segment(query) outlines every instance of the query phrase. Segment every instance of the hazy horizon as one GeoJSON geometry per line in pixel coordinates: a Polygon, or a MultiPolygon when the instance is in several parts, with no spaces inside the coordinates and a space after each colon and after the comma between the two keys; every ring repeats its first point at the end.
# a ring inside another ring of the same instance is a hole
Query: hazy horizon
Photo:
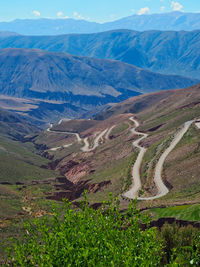
{"type": "Polygon", "coordinates": [[[133,2],[132,0],[118,0],[117,3],[113,0],[108,1],[102,0],[101,2],[95,3],[91,0],[87,0],[83,1],[79,0],[75,0],[71,2],[64,0],[57,0],[56,2],[52,0],[46,1],[47,0],[41,1],[37,0],[28,2],[24,0],[20,0],[15,3],[11,0],[8,0],[1,3],[0,18],[0,22],[9,22],[18,19],[24,19],[45,18],[52,19],[61,18],[59,19],[71,18],[79,20],[84,20],[102,23],[116,20],[133,15],[154,14],[162,14],[177,11],[188,13],[196,13],[200,12],[200,0],[180,0],[176,1],[166,0],[137,0],[133,2]]]}

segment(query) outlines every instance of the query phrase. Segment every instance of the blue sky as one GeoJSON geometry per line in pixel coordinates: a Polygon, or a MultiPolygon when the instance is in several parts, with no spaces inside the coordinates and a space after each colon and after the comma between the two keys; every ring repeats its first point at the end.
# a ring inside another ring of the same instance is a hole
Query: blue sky
{"type": "Polygon", "coordinates": [[[44,18],[42,17],[51,18],[63,18],[67,17],[79,19],[84,19],[92,21],[103,22],[110,21],[134,14],[146,14],[168,12],[175,10],[175,11],[192,12],[200,12],[200,0],[152,0],[0,0],[0,21],[7,21],[19,18],[44,18]]]}

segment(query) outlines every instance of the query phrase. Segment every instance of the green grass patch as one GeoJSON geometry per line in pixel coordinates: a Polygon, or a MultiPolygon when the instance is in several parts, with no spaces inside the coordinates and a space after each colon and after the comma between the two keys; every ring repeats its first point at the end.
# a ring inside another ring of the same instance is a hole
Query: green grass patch
{"type": "Polygon", "coordinates": [[[150,210],[155,216],[155,218],[168,217],[174,217],[178,219],[193,221],[199,221],[200,217],[200,204],[195,204],[197,205],[187,205],[171,207],[161,208],[155,208],[150,210]]]}
{"type": "Polygon", "coordinates": [[[11,140],[1,139],[0,144],[1,149],[0,150],[0,182],[8,182],[12,183],[19,182],[23,182],[33,180],[38,180],[50,177],[54,177],[58,174],[53,171],[41,168],[40,165],[46,165],[50,161],[37,154],[33,144],[29,143],[23,143],[11,140]]]}
{"type": "Polygon", "coordinates": [[[129,128],[129,125],[126,123],[121,123],[119,124],[115,127],[114,128],[111,132],[110,136],[111,135],[116,135],[121,133],[129,128]]]}

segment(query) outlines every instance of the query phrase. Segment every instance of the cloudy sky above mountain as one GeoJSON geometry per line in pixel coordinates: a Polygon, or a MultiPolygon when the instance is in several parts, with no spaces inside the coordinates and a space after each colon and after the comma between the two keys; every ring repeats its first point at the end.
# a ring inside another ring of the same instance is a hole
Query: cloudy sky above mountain
{"type": "Polygon", "coordinates": [[[8,21],[20,18],[68,18],[82,19],[99,22],[103,22],[115,20],[127,16],[135,14],[141,15],[143,14],[160,13],[173,11],[192,12],[200,12],[200,0],[152,0],[103,0],[99,1],[89,0],[42,0],[17,0],[8,0],[4,1],[1,1],[0,10],[0,21],[8,21]]]}

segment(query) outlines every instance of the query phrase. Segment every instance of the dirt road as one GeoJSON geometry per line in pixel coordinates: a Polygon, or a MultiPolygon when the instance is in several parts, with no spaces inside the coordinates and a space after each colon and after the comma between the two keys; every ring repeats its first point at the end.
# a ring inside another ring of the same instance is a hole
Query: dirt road
{"type": "MultiPolygon", "coordinates": [[[[78,133],[74,133],[65,131],[55,131],[51,129],[53,126],[51,123],[50,126],[47,130],[49,132],[55,133],[58,134],[64,134],[75,135],[79,143],[83,141],[84,142],[84,146],[80,149],[84,152],[89,152],[95,150],[99,145],[100,141],[106,133],[105,139],[109,138],[109,135],[112,129],[113,129],[112,126],[109,130],[108,128],[98,134],[96,138],[94,140],[94,144],[92,148],[90,148],[90,143],[89,145],[88,139],[87,137],[83,139],[82,139],[78,133]]],[[[61,147],[50,148],[51,151],[55,151],[61,148],[61,147]]],[[[59,123],[60,123],[64,120],[62,119],[59,123]]],[[[66,144],[64,147],[68,147],[66,144]]]]}
{"type": "Polygon", "coordinates": [[[124,196],[131,199],[135,199],[137,197],[139,189],[141,188],[140,169],[143,158],[146,151],[147,150],[138,144],[143,140],[143,139],[147,137],[147,134],[142,133],[135,130],[139,125],[138,121],[132,117],[129,119],[135,123],[135,127],[131,129],[132,134],[141,135],[143,136],[141,137],[132,143],[134,147],[138,148],[139,149],[139,153],[136,161],[134,165],[132,170],[133,184],[132,188],[124,194],[124,196]]]}
{"type": "Polygon", "coordinates": [[[94,140],[94,144],[92,148],[89,148],[89,145],[88,138],[85,138],[84,141],[85,144],[83,148],[82,146],[81,150],[84,152],[89,152],[95,150],[99,145],[100,139],[102,139],[104,135],[105,135],[108,130],[109,129],[106,129],[103,131],[98,135],[97,136],[94,140]]]}
{"type": "Polygon", "coordinates": [[[62,134],[75,135],[77,139],[78,142],[82,142],[82,139],[81,139],[79,134],[77,133],[70,132],[64,131],[55,131],[50,129],[53,127],[53,124],[50,124],[50,126],[47,130],[47,132],[50,132],[58,134],[62,134]]]}
{"type": "Polygon", "coordinates": [[[189,121],[185,123],[183,128],[176,134],[173,140],[170,145],[164,152],[159,159],[157,164],[156,164],[154,177],[154,181],[157,188],[158,192],[155,196],[145,198],[141,197],[137,197],[138,193],[139,189],[141,188],[140,169],[143,157],[146,150],[146,149],[140,146],[139,143],[141,140],[147,137],[147,135],[139,132],[135,132],[135,128],[139,126],[138,122],[132,118],[129,118],[135,123],[136,127],[131,130],[133,134],[139,134],[144,136],[140,138],[134,142],[133,143],[134,146],[140,149],[140,151],[137,159],[133,167],[133,185],[131,189],[123,195],[128,198],[133,199],[137,198],[139,200],[151,200],[159,198],[165,196],[169,191],[167,187],[165,185],[162,179],[162,172],[164,163],[166,159],[169,154],[176,146],[180,141],[191,125],[194,121],[189,121]]]}

